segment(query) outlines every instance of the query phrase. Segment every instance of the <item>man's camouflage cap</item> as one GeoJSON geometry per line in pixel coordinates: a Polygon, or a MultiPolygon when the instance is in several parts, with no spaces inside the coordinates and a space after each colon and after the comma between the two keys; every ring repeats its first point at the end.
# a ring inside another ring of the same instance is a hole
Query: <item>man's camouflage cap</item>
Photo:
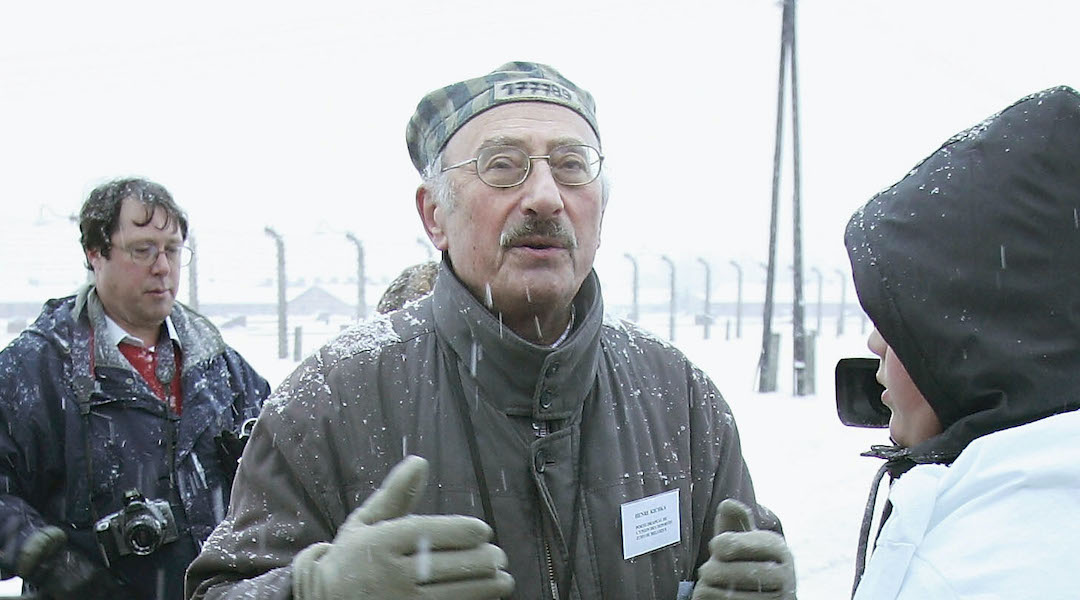
{"type": "Polygon", "coordinates": [[[599,131],[596,119],[594,98],[590,94],[567,79],[552,67],[538,63],[515,61],[503,65],[487,75],[452,84],[429,93],[421,100],[407,126],[406,139],[411,159],[417,170],[422,173],[442,150],[450,139],[467,121],[486,110],[507,102],[524,101],[548,102],[564,106],[578,113],[588,122],[599,139],[599,131]]]}

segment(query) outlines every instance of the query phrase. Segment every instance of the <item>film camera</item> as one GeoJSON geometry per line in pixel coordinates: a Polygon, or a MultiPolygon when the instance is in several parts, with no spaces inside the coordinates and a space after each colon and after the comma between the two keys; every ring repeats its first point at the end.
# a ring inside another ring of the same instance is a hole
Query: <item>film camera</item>
{"type": "Polygon", "coordinates": [[[175,541],[178,537],[178,530],[168,501],[159,499],[147,500],[136,488],[124,492],[123,497],[124,505],[122,509],[100,519],[95,525],[97,539],[109,564],[120,557],[132,554],[142,556],[150,554],[162,545],[175,541]]]}

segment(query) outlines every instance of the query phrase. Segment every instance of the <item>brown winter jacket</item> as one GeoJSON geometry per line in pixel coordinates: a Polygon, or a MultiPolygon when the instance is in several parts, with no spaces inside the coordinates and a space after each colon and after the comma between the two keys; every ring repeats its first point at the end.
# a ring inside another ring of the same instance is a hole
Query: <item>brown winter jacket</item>
{"type": "Polygon", "coordinates": [[[476,443],[493,508],[493,527],[516,583],[514,599],[551,598],[553,581],[564,581],[568,559],[573,556],[572,598],[594,599],[674,598],[680,581],[696,579],[696,568],[706,560],[715,507],[731,496],[756,508],[759,526],[780,530],[776,517],[757,504],[730,409],[710,380],[676,349],[621,321],[605,320],[597,277],[591,273],[575,300],[577,323],[571,335],[555,349],[533,345],[501,326],[499,318],[481,306],[444,263],[431,297],[347,331],[304,362],[268,401],[242,459],[229,512],[188,572],[188,592],[195,598],[292,598],[291,561],[307,545],[331,540],[348,515],[378,487],[391,467],[409,453],[424,456],[431,464],[428,487],[415,513],[485,515],[462,418],[462,404],[467,405],[477,434],[476,443]],[[623,557],[620,505],[678,488],[681,534],[680,542],[628,560],[623,557]],[[579,475],[583,502],[579,503],[577,528],[571,526],[579,475]],[[449,392],[455,368],[464,394],[449,392]]]}

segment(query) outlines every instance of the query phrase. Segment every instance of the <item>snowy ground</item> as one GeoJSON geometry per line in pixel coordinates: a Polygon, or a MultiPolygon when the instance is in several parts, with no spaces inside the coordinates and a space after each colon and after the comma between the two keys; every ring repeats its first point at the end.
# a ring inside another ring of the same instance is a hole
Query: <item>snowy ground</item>
{"type": "MultiPolygon", "coordinates": [[[[816,354],[816,395],[792,397],[790,323],[774,323],[774,330],[782,335],[777,393],[763,394],[754,393],[755,367],[760,349],[761,323],[744,322],[743,338],[726,340],[724,326],[713,326],[711,340],[703,340],[702,329],[688,318],[677,327],[675,344],[712,377],[733,409],[741,432],[743,449],[753,477],[759,500],[780,515],[797,565],[800,600],[831,600],[849,597],[859,524],[871,479],[879,461],[858,456],[873,443],[883,443],[888,436],[884,431],[853,429],[842,426],[836,417],[833,387],[833,366],[843,356],[869,356],[858,320],[850,318],[845,336],[835,337],[835,321],[824,323],[825,336],[818,340],[816,354]]],[[[247,327],[223,329],[223,336],[275,386],[297,366],[292,357],[295,347],[290,340],[289,358],[279,360],[276,323],[272,317],[249,317],[247,327]]],[[[298,325],[303,330],[303,354],[339,332],[346,320],[315,321],[307,317],[289,319],[290,335],[298,325]]],[[[649,315],[642,324],[659,335],[667,336],[667,315],[649,315]]],[[[0,596],[18,593],[17,581],[0,582],[0,596]]],[[[5,345],[14,334],[6,333],[6,323],[0,321],[0,345],[5,345]]]]}

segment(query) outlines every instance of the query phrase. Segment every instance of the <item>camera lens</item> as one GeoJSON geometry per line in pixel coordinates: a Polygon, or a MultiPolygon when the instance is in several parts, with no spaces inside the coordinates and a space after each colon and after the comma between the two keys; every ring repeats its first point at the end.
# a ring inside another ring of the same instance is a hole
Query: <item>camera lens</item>
{"type": "Polygon", "coordinates": [[[145,516],[140,516],[130,520],[125,528],[125,539],[134,554],[142,556],[150,554],[159,546],[162,538],[161,526],[155,519],[145,516]]]}

